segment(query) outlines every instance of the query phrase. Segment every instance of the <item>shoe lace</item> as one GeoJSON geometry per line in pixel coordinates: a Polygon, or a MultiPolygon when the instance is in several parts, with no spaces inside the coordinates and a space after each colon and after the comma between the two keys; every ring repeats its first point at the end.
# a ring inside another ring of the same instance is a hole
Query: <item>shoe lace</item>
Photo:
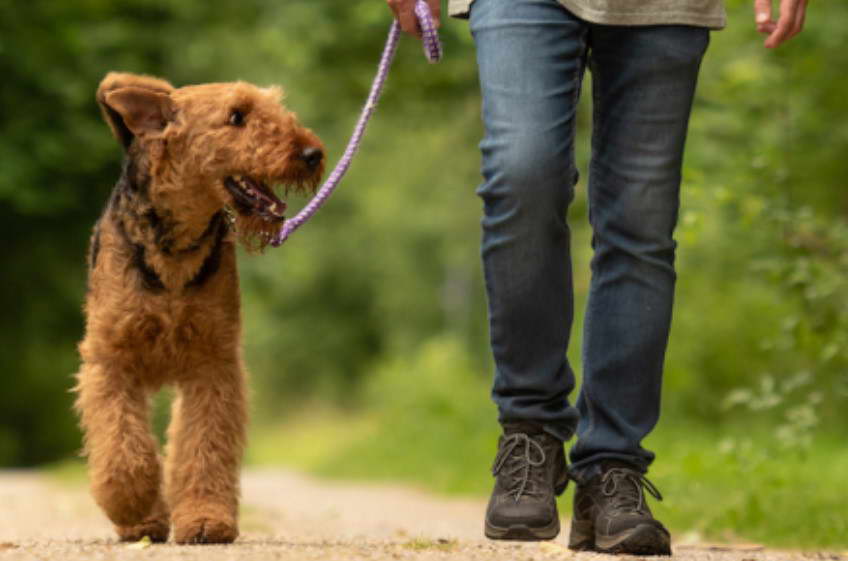
{"type": "Polygon", "coordinates": [[[631,510],[642,513],[646,505],[644,494],[645,490],[657,500],[662,501],[662,495],[655,485],[642,474],[636,471],[625,468],[612,468],[604,473],[601,480],[603,494],[608,497],[613,497],[613,507],[624,510],[631,510]]]}
{"type": "Polygon", "coordinates": [[[518,432],[505,436],[492,467],[492,473],[496,476],[503,472],[509,479],[507,495],[514,495],[516,503],[524,495],[541,495],[540,491],[533,486],[535,482],[531,479],[534,469],[544,465],[546,457],[543,447],[535,440],[526,434],[518,432]],[[534,459],[535,455],[539,459],[534,459]]]}

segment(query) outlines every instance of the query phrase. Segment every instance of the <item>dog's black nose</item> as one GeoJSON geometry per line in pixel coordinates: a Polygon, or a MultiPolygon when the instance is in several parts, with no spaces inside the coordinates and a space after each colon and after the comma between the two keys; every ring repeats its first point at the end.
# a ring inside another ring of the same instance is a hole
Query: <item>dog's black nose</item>
{"type": "Polygon", "coordinates": [[[323,153],[321,149],[316,147],[309,147],[304,149],[301,153],[300,158],[305,162],[308,167],[313,168],[317,167],[321,162],[323,158],[323,153]]]}

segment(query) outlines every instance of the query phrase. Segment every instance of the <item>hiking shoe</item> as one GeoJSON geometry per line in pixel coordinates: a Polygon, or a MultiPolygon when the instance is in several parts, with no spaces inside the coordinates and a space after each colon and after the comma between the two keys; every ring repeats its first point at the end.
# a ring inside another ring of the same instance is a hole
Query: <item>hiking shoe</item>
{"type": "Polygon", "coordinates": [[[671,555],[670,534],[662,524],[654,518],[645,500],[645,490],[658,500],[663,500],[660,492],[642,473],[624,462],[611,461],[602,463],[602,473],[577,486],[574,499],[574,514],[571,525],[569,548],[573,550],[588,550],[612,554],[653,555],[671,555]]]}
{"type": "Polygon", "coordinates": [[[497,479],[487,508],[485,522],[485,535],[491,539],[532,541],[553,539],[559,534],[560,526],[555,497],[564,491],[568,482],[567,466],[562,442],[544,431],[540,426],[530,423],[504,423],[504,433],[499,439],[497,455],[491,471],[497,479]]]}

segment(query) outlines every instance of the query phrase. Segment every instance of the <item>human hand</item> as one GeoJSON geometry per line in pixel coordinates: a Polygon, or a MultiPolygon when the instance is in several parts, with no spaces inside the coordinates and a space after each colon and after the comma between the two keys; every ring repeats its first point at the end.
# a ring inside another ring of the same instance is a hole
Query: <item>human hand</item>
{"type": "Polygon", "coordinates": [[[768,35],[764,43],[765,47],[772,49],[798,34],[803,28],[808,0],[780,0],[779,18],[776,22],[772,17],[772,0],[754,0],[755,19],[758,32],[768,35]]]}
{"type": "MultiPolygon", "coordinates": [[[[414,12],[414,7],[417,0],[387,0],[388,5],[394,13],[396,18],[399,22],[402,30],[417,37],[421,38],[421,30],[419,26],[417,18],[414,12]]],[[[437,29],[440,25],[441,5],[441,0],[426,0],[432,14],[434,24],[437,29]]]]}

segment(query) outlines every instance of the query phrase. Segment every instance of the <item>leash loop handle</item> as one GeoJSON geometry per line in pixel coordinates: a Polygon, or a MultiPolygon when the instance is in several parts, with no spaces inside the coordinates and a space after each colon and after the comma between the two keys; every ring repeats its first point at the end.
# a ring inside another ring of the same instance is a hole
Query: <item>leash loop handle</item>
{"type": "MultiPolygon", "coordinates": [[[[269,243],[274,247],[278,247],[296,230],[312,217],[331,195],[348,169],[359,146],[367,124],[373,113],[383,88],[396,51],[401,32],[398,21],[394,20],[390,28],[387,40],[378,66],[378,70],[367,99],[347,146],[341,158],[324,183],[307,205],[296,215],[290,219],[286,220],[278,232],[269,243]]],[[[428,5],[424,0],[417,0],[414,10],[422,32],[422,41],[426,58],[431,63],[438,62],[442,55],[442,50],[432,15],[428,5]]]]}
{"type": "Polygon", "coordinates": [[[424,49],[425,56],[430,63],[436,63],[442,58],[442,48],[429,5],[423,0],[418,0],[415,5],[414,10],[418,20],[422,33],[422,42],[424,49]]]}

